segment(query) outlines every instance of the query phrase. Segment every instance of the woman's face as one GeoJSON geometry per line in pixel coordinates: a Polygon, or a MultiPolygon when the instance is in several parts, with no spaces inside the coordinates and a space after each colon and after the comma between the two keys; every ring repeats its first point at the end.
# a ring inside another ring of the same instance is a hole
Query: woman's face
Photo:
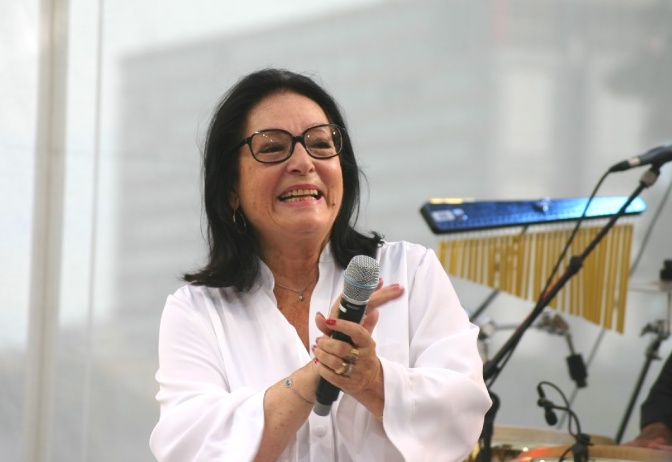
{"type": "MultiPolygon", "coordinates": [[[[297,142],[290,158],[278,164],[263,164],[254,159],[247,144],[241,147],[239,164],[240,174],[235,193],[231,199],[233,208],[241,207],[248,222],[256,231],[264,250],[294,242],[313,243],[320,246],[325,243],[341,206],[343,195],[343,182],[339,156],[320,160],[310,157],[302,144],[297,142]]],[[[282,129],[299,136],[308,128],[329,122],[322,108],[311,99],[292,92],[284,92],[271,95],[259,102],[248,115],[245,127],[245,137],[263,129],[282,129]]]]}

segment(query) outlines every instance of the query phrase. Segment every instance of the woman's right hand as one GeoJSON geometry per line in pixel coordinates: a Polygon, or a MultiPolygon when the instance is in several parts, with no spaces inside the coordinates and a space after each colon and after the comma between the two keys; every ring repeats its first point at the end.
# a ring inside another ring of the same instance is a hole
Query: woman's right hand
{"type": "Polygon", "coordinates": [[[326,336],[317,339],[313,352],[317,361],[316,366],[318,374],[347,394],[351,395],[367,408],[377,418],[382,418],[384,403],[384,389],[382,367],[376,353],[376,344],[371,335],[379,318],[379,308],[388,302],[402,295],[404,290],[398,283],[383,288],[382,279],[368,301],[366,315],[360,324],[338,318],[339,300],[334,304],[328,319],[318,314],[316,320],[317,326],[326,336]],[[341,332],[351,339],[351,343],[331,338],[332,330],[341,332]],[[348,365],[346,374],[340,369],[348,365]]]}

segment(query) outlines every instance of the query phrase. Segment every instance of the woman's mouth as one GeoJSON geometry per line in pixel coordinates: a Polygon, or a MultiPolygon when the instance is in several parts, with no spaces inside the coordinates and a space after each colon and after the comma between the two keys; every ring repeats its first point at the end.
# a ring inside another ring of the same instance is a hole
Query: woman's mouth
{"type": "Polygon", "coordinates": [[[303,201],[310,200],[317,200],[321,198],[322,194],[316,189],[299,189],[295,190],[289,191],[279,196],[279,199],[283,202],[287,203],[303,201]]]}

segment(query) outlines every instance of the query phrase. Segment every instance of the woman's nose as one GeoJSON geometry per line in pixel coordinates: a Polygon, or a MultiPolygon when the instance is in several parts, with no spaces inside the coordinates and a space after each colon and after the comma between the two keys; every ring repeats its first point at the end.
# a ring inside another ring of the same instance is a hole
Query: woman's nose
{"type": "Polygon", "coordinates": [[[294,147],[294,150],[290,158],[288,159],[287,166],[288,171],[292,172],[296,172],[304,174],[314,170],[314,160],[308,153],[305,147],[301,142],[297,142],[294,147]]]}

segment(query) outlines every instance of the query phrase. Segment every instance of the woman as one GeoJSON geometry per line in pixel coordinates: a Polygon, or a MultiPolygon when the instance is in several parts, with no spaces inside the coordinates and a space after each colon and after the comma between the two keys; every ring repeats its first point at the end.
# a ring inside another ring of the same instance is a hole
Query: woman
{"type": "Polygon", "coordinates": [[[266,69],[239,80],[220,103],[210,124],[204,154],[204,200],[209,229],[209,261],[202,270],[184,277],[190,283],[168,298],[160,326],[158,383],[161,415],[149,442],[158,461],[389,461],[462,460],[476,444],[490,400],[482,379],[482,363],[477,351],[477,328],[470,323],[446,275],[433,252],[414,244],[384,242],[379,234],[365,235],[353,229],[359,205],[359,171],[345,124],[335,101],[310,78],[284,70],[266,69]],[[337,318],[337,307],[343,288],[343,271],[355,255],[367,255],[379,261],[381,281],[369,301],[365,318],[360,324],[337,318]],[[317,384],[321,377],[343,390],[326,417],[312,412],[317,384]],[[353,344],[330,338],[332,330],[348,335],[353,344]]]}

